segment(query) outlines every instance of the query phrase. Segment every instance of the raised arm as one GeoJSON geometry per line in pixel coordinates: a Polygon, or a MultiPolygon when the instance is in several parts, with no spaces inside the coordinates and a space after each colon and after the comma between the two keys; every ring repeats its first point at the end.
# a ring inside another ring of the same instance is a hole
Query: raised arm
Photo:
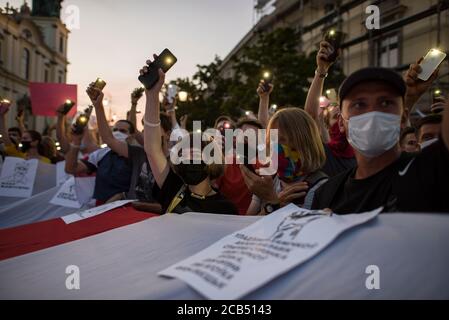
{"type": "MultiPolygon", "coordinates": [[[[304,110],[314,119],[322,133],[326,131],[324,127],[324,123],[320,117],[320,110],[319,99],[323,91],[324,81],[327,76],[329,69],[334,62],[332,61],[328,61],[328,57],[332,54],[333,50],[332,46],[326,41],[322,41],[320,44],[320,48],[317,54],[316,59],[317,68],[312,82],[308,92],[305,104],[304,110]]],[[[327,136],[322,134],[323,138],[327,136]]],[[[337,58],[340,54],[339,50],[337,58]]]]}
{"type": "Polygon", "coordinates": [[[270,95],[273,90],[273,85],[269,83],[269,90],[267,91],[264,90],[264,80],[261,80],[257,89],[257,92],[259,96],[258,120],[260,121],[264,128],[266,128],[268,124],[269,118],[269,99],[270,95]]]}
{"type": "MultiPolygon", "coordinates": [[[[161,188],[170,170],[168,162],[163,152],[161,135],[162,135],[160,123],[160,110],[159,93],[165,81],[165,75],[162,70],[159,70],[159,81],[149,90],[145,90],[146,100],[146,106],[144,118],[144,146],[156,183],[161,188]]],[[[145,74],[148,70],[147,66],[140,70],[141,75],[145,74]]],[[[152,61],[147,61],[148,65],[152,61]]]]}
{"type": "Polygon", "coordinates": [[[65,156],[65,169],[66,173],[76,175],[89,172],[86,165],[80,161],[78,161],[78,155],[80,148],[83,134],[74,134],[72,130],[72,136],[70,146],[68,151],[65,156]]]}
{"type": "Polygon", "coordinates": [[[422,56],[415,64],[411,64],[404,76],[407,88],[406,94],[404,102],[404,121],[409,121],[409,116],[414,107],[416,103],[425,92],[430,89],[434,80],[438,77],[439,67],[427,81],[423,81],[417,78],[419,74],[422,70],[419,64],[423,59],[422,56]]]}
{"type": "Polygon", "coordinates": [[[62,109],[61,108],[57,110],[56,135],[57,139],[60,144],[61,150],[64,153],[68,152],[69,148],[70,150],[70,145],[68,137],[67,137],[65,125],[66,125],[66,116],[62,113],[62,109]]]}
{"type": "Polygon", "coordinates": [[[127,142],[121,141],[115,139],[109,126],[106,117],[104,109],[103,102],[104,95],[100,89],[96,88],[94,83],[91,83],[86,91],[94,106],[96,111],[97,122],[99,133],[104,143],[108,145],[111,150],[115,152],[119,155],[128,158],[128,146],[127,142]]]}
{"type": "Polygon", "coordinates": [[[168,116],[169,116],[171,124],[173,130],[180,128],[180,127],[177,121],[176,114],[175,105],[176,107],[176,98],[173,99],[172,103],[169,103],[167,99],[165,98],[164,97],[163,103],[163,107],[168,116]]]}
{"type": "Polygon", "coordinates": [[[131,94],[131,107],[129,111],[129,115],[127,120],[133,123],[134,127],[137,128],[137,105],[139,100],[142,96],[143,92],[144,91],[139,88],[136,88],[131,94]]]}
{"type": "Polygon", "coordinates": [[[10,106],[10,102],[4,102],[0,101],[0,133],[2,136],[5,146],[12,145],[12,141],[10,140],[6,126],[6,115],[9,110],[10,106]]]}
{"type": "Polygon", "coordinates": [[[16,119],[19,129],[20,127],[21,132],[23,132],[27,131],[27,129],[24,123],[24,114],[23,110],[19,109],[19,111],[16,117],[16,119]]]}

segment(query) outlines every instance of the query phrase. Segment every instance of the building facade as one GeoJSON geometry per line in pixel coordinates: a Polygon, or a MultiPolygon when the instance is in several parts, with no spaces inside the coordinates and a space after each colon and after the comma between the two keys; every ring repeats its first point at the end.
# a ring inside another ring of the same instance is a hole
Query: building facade
{"type": "MultiPolygon", "coordinates": [[[[436,47],[449,52],[449,0],[386,0],[380,1],[352,0],[333,1],[327,0],[278,0],[273,3],[274,10],[268,10],[270,13],[261,17],[253,27],[223,61],[221,68],[221,75],[225,77],[233,77],[233,58],[238,57],[243,47],[253,44],[257,39],[259,34],[272,31],[277,28],[288,27],[296,29],[297,36],[301,38],[300,51],[308,54],[317,49],[325,31],[332,27],[346,33],[340,63],[344,73],[347,75],[363,67],[378,66],[394,68],[399,72],[403,71],[418,58],[425,55],[430,48],[436,47]],[[369,5],[376,5],[380,12],[380,29],[367,30],[366,21],[370,14],[365,11],[369,5]]],[[[437,84],[449,95],[449,73],[448,58],[442,66],[437,84]]],[[[430,105],[430,94],[418,102],[418,108],[426,112],[430,105]]],[[[260,10],[265,1],[256,1],[255,9],[260,10]]]]}
{"type": "Polygon", "coordinates": [[[67,47],[69,31],[60,19],[61,0],[50,1],[46,0],[34,0],[32,12],[26,3],[19,9],[8,7],[0,9],[0,96],[14,102],[8,115],[8,125],[12,126],[16,124],[15,118],[19,109],[23,109],[25,113],[25,121],[28,128],[40,131],[53,123],[55,119],[39,116],[32,116],[29,98],[29,82],[43,82],[66,83],[67,75],[67,47]]]}

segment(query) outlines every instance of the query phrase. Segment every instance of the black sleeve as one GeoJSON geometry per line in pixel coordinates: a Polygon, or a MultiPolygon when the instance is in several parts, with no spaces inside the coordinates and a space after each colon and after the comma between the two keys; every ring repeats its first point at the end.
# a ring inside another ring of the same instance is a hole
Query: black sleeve
{"type": "MultiPolygon", "coordinates": [[[[446,183],[446,187],[449,191],[448,182],[449,184],[449,151],[444,143],[441,136],[440,136],[439,140],[428,146],[416,155],[413,167],[416,167],[417,174],[418,178],[425,180],[435,187],[443,187],[446,183]]],[[[414,173],[412,169],[412,173],[414,173]]]]}
{"type": "Polygon", "coordinates": [[[239,212],[237,208],[232,202],[228,201],[228,207],[226,211],[229,213],[227,214],[235,215],[239,215],[239,212]]]}
{"type": "Polygon", "coordinates": [[[155,182],[153,189],[153,194],[155,198],[162,206],[163,212],[165,212],[173,199],[184,184],[181,178],[170,168],[170,170],[161,188],[159,188],[155,182]]]}
{"type": "Polygon", "coordinates": [[[449,152],[440,136],[439,140],[428,146],[412,157],[401,157],[405,159],[399,163],[397,178],[392,180],[393,184],[393,191],[397,200],[396,207],[398,211],[407,212],[449,212],[449,152]]]}

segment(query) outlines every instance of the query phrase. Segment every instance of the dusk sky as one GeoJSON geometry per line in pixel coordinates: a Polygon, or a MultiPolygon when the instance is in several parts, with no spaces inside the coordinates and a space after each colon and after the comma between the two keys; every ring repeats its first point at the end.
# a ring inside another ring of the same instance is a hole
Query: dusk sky
{"type": "MultiPolygon", "coordinates": [[[[252,27],[253,17],[253,0],[132,0],[128,1],[116,0],[65,0],[63,4],[62,17],[66,16],[64,10],[69,5],[77,5],[80,10],[80,30],[72,30],[69,38],[68,57],[70,64],[68,68],[68,83],[78,84],[78,99],[81,106],[88,104],[89,100],[84,92],[87,85],[98,76],[106,80],[107,86],[104,91],[111,98],[113,110],[121,117],[125,114],[129,104],[129,95],[133,88],[141,86],[137,79],[139,69],[143,66],[147,58],[167,47],[178,57],[178,63],[168,72],[167,80],[194,75],[197,64],[209,64],[217,54],[223,59],[252,27]]],[[[17,7],[23,4],[23,0],[9,0],[10,4],[17,7]]],[[[1,0],[0,6],[4,7],[7,1],[1,0]]],[[[139,109],[143,111],[143,104],[140,100],[139,109]]],[[[30,7],[32,1],[28,1],[30,7]]]]}

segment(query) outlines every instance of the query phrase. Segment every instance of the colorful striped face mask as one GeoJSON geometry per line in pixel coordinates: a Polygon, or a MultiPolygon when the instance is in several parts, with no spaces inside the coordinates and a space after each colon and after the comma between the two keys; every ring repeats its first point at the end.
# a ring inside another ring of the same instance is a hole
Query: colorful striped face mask
{"type": "Polygon", "coordinates": [[[278,158],[278,167],[277,174],[279,178],[285,182],[293,182],[298,180],[304,174],[301,170],[301,164],[299,152],[292,150],[289,146],[282,144],[277,144],[278,158]]]}

